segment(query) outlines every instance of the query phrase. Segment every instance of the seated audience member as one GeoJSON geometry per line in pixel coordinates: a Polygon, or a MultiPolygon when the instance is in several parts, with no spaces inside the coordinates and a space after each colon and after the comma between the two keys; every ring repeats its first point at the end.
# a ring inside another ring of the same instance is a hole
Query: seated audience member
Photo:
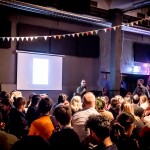
{"type": "Polygon", "coordinates": [[[19,97],[22,97],[22,95],[21,91],[16,90],[12,90],[14,91],[11,91],[10,96],[10,100],[12,104],[13,104],[15,100],[19,97]]]}
{"type": "Polygon", "coordinates": [[[145,127],[140,131],[140,139],[141,137],[140,142],[140,146],[142,150],[150,150],[150,115],[145,117],[144,116],[143,122],[145,123],[145,127]]]}
{"type": "Polygon", "coordinates": [[[133,131],[134,135],[134,137],[138,138],[137,139],[139,138],[139,134],[140,130],[144,127],[144,123],[143,122],[140,118],[141,117],[139,117],[134,114],[134,110],[131,104],[132,103],[127,102],[123,102],[121,106],[122,112],[131,113],[134,117],[134,123],[135,127],[133,131]]]}
{"type": "Polygon", "coordinates": [[[3,120],[2,120],[5,124],[5,129],[4,129],[7,133],[8,131],[8,115],[13,106],[12,105],[10,102],[10,98],[4,97],[6,98],[1,99],[1,105],[0,109],[2,110],[0,110],[2,114],[3,118],[3,120]]]}
{"type": "Polygon", "coordinates": [[[103,96],[101,97],[102,99],[105,103],[105,108],[103,109],[108,110],[109,110],[110,106],[109,101],[109,97],[107,96],[103,96]]]}
{"type": "Polygon", "coordinates": [[[70,106],[72,110],[72,115],[76,112],[82,110],[82,107],[81,96],[73,96],[70,102],[70,106]]]}
{"type": "Polygon", "coordinates": [[[113,97],[110,102],[110,106],[109,111],[113,114],[114,118],[115,120],[117,116],[118,116],[120,112],[120,103],[118,99],[114,97],[113,97]]]}
{"type": "Polygon", "coordinates": [[[41,99],[41,96],[39,95],[33,95],[31,99],[31,104],[28,109],[26,115],[28,122],[29,127],[33,121],[39,117],[38,109],[38,105],[41,99]]]}
{"type": "Polygon", "coordinates": [[[97,97],[96,100],[96,107],[97,111],[101,113],[101,115],[107,117],[110,122],[114,120],[114,118],[113,114],[109,111],[105,110],[105,102],[101,97],[97,97]]]}
{"type": "Polygon", "coordinates": [[[0,150],[10,150],[11,146],[18,140],[17,137],[4,131],[3,132],[4,126],[5,125],[2,121],[2,115],[0,112],[0,150]]]}
{"type": "Polygon", "coordinates": [[[12,146],[10,150],[33,150],[33,149],[37,150],[41,149],[46,150],[51,150],[49,149],[49,145],[48,141],[47,141],[40,136],[27,136],[25,137],[24,137],[21,139],[15,142],[12,146]]]}
{"type": "Polygon", "coordinates": [[[72,124],[75,131],[78,135],[79,136],[81,143],[89,134],[90,136],[90,132],[89,130],[85,130],[85,123],[88,117],[93,114],[99,114],[95,108],[95,105],[96,99],[93,93],[91,92],[86,92],[88,93],[84,94],[83,99],[83,110],[77,112],[73,115],[72,120],[72,124]]]}
{"type": "Polygon", "coordinates": [[[148,99],[146,95],[141,95],[143,96],[140,96],[139,100],[140,98],[140,108],[141,106],[144,110],[145,111],[149,109],[150,108],[150,104],[148,99]]]}
{"type": "Polygon", "coordinates": [[[115,98],[117,98],[119,101],[121,105],[124,101],[124,98],[120,95],[116,95],[115,98]]]}
{"type": "Polygon", "coordinates": [[[9,93],[5,91],[1,91],[0,94],[0,99],[5,99],[9,98],[10,100],[10,94],[9,93]]]}
{"type": "Polygon", "coordinates": [[[131,102],[132,102],[132,96],[131,92],[128,92],[124,98],[124,101],[131,102]]]}
{"type": "Polygon", "coordinates": [[[143,108],[139,106],[139,97],[136,93],[133,97],[131,106],[132,106],[134,111],[134,115],[140,117],[138,118],[142,118],[144,114],[144,109],[143,108]]]}
{"type": "Polygon", "coordinates": [[[98,146],[95,146],[94,150],[118,150],[116,145],[114,144],[113,143],[110,138],[110,122],[105,116],[97,115],[93,115],[89,116],[86,122],[85,126],[90,129],[90,134],[92,138],[96,141],[97,145],[98,146]]]}
{"type": "Polygon", "coordinates": [[[26,100],[24,97],[18,97],[14,102],[14,108],[11,109],[8,116],[8,123],[9,133],[13,134],[19,138],[19,139],[22,138],[22,137],[27,135],[28,131],[28,125],[24,111],[25,110],[26,100]]]}
{"type": "Polygon", "coordinates": [[[134,124],[134,116],[130,113],[121,113],[117,118],[116,122],[113,124],[111,134],[111,138],[113,142],[117,145],[118,149],[119,150],[130,150],[128,149],[135,150],[139,150],[138,145],[134,138],[133,133],[132,134],[135,125],[134,124]]]}
{"type": "Polygon", "coordinates": [[[53,107],[54,110],[56,106],[62,103],[65,105],[69,105],[68,97],[67,94],[63,93],[59,94],[57,101],[57,102],[53,107]]]}
{"type": "MultiPolygon", "coordinates": [[[[29,98],[26,105],[26,109],[28,109],[31,104],[32,98],[34,95],[38,95],[36,93],[31,93],[29,94],[29,98]]],[[[27,111],[27,110],[26,110],[27,111]]]]}
{"type": "Polygon", "coordinates": [[[50,149],[55,150],[62,148],[60,149],[71,150],[69,149],[76,150],[81,150],[81,144],[79,138],[77,134],[73,129],[71,125],[72,112],[70,107],[66,105],[60,104],[54,110],[54,115],[60,127],[60,130],[58,131],[52,132],[54,133],[50,136],[49,141],[50,145],[50,149]]]}
{"type": "Polygon", "coordinates": [[[40,117],[32,122],[30,128],[29,127],[29,131],[28,135],[32,135],[39,136],[43,137],[45,140],[48,140],[50,136],[51,136],[54,129],[53,123],[52,122],[50,118],[50,113],[52,106],[52,99],[51,99],[47,97],[48,98],[42,98],[39,103],[38,108],[38,112],[39,110],[40,117]]]}

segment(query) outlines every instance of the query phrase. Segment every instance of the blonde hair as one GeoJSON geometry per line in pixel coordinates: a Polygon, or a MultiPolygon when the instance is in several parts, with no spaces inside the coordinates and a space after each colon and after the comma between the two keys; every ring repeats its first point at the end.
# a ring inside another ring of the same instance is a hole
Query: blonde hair
{"type": "Polygon", "coordinates": [[[134,110],[130,102],[123,102],[121,108],[123,112],[130,113],[133,115],[134,115],[134,110]]]}
{"type": "Polygon", "coordinates": [[[130,113],[134,116],[135,120],[140,121],[140,118],[134,114],[134,110],[130,102],[123,102],[121,106],[122,111],[126,113],[130,113]]]}
{"type": "Polygon", "coordinates": [[[80,96],[73,96],[73,97],[70,102],[70,106],[72,110],[76,112],[77,111],[81,110],[82,109],[82,105],[81,98],[80,96]]]}
{"type": "Polygon", "coordinates": [[[148,97],[145,95],[141,95],[140,98],[140,104],[142,102],[143,103],[148,102],[148,97]]]}

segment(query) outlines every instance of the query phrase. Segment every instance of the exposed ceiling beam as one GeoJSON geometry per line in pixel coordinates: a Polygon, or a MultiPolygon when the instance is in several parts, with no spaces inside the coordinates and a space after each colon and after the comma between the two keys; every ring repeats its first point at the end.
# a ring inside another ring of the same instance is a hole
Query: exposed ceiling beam
{"type": "MultiPolygon", "coordinates": [[[[79,22],[93,25],[105,28],[108,28],[112,26],[112,24],[108,21],[102,18],[92,16],[88,15],[78,14],[69,12],[56,9],[55,8],[47,7],[36,5],[31,4],[18,1],[12,0],[0,0],[0,5],[15,9],[22,10],[29,12],[31,12],[44,15],[51,16],[59,18],[68,19],[70,20],[79,22]]],[[[126,31],[131,32],[142,34],[149,35],[150,37],[150,31],[142,29],[135,28],[133,27],[128,27],[124,26],[123,25],[122,30],[126,31]]]]}
{"type": "Polygon", "coordinates": [[[150,0],[146,0],[141,2],[136,2],[132,4],[132,6],[122,10],[124,11],[122,12],[126,12],[136,10],[142,8],[149,7],[150,5],[150,0]]]}

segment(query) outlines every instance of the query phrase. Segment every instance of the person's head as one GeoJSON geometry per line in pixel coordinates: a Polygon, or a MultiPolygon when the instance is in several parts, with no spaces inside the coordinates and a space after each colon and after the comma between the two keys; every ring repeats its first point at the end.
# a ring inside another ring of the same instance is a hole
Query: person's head
{"type": "Polygon", "coordinates": [[[53,113],[56,119],[59,123],[60,125],[64,126],[70,123],[71,123],[72,111],[70,107],[66,105],[61,104],[57,106],[55,107],[57,108],[55,108],[53,113]]]}
{"type": "Polygon", "coordinates": [[[41,96],[39,95],[33,95],[31,99],[31,105],[32,105],[36,106],[40,101],[41,100],[41,96]]]}
{"type": "Polygon", "coordinates": [[[103,97],[97,97],[96,100],[96,108],[99,112],[99,110],[103,110],[105,107],[105,101],[101,98],[103,97]]]}
{"type": "Polygon", "coordinates": [[[22,95],[21,91],[16,90],[13,90],[12,92],[11,90],[10,97],[12,104],[18,97],[22,97],[22,95]]]}
{"type": "Polygon", "coordinates": [[[82,79],[81,82],[81,86],[86,88],[86,80],[82,79]]]}
{"type": "Polygon", "coordinates": [[[111,98],[111,99],[110,103],[112,108],[119,108],[120,107],[120,103],[118,99],[115,97],[111,98]]]}
{"type": "Polygon", "coordinates": [[[139,98],[138,94],[134,94],[136,95],[133,95],[132,101],[134,104],[138,104],[139,102],[139,98]]]}
{"type": "Polygon", "coordinates": [[[70,102],[70,105],[71,109],[75,112],[81,110],[82,108],[81,96],[73,96],[70,102]]]}
{"type": "Polygon", "coordinates": [[[1,99],[1,108],[3,111],[7,111],[8,112],[12,107],[12,105],[10,101],[10,98],[5,98],[1,99]]]}
{"type": "Polygon", "coordinates": [[[121,110],[124,112],[133,114],[134,116],[134,110],[130,102],[123,102],[121,106],[121,110]]]}
{"type": "Polygon", "coordinates": [[[145,95],[141,95],[139,99],[140,99],[140,104],[147,102],[148,102],[148,97],[145,95]]]}
{"type": "Polygon", "coordinates": [[[93,115],[89,116],[89,117],[86,122],[85,127],[90,129],[90,133],[93,138],[99,143],[103,141],[106,138],[110,136],[110,123],[107,117],[99,115],[93,115]]]}
{"type": "Polygon", "coordinates": [[[116,137],[119,138],[125,135],[129,137],[130,137],[134,128],[134,120],[135,120],[133,115],[130,113],[122,112],[124,113],[122,113],[118,116],[116,121],[112,127],[112,137],[116,137]]]}
{"type": "Polygon", "coordinates": [[[140,86],[144,84],[144,80],[142,79],[138,79],[137,82],[137,86],[140,86]]]}
{"type": "Polygon", "coordinates": [[[52,109],[53,100],[47,97],[46,98],[42,98],[39,103],[38,108],[39,112],[41,115],[45,115],[46,113],[50,113],[51,107],[52,109]]]}
{"type": "Polygon", "coordinates": [[[57,102],[58,104],[68,102],[68,98],[67,94],[63,93],[59,94],[57,102]]]}
{"type": "Polygon", "coordinates": [[[1,92],[0,93],[0,98],[1,98],[5,99],[10,98],[10,94],[8,92],[4,91],[3,91],[1,92]]]}
{"type": "Polygon", "coordinates": [[[14,104],[15,108],[19,110],[24,111],[25,110],[26,100],[24,97],[17,97],[13,104],[14,104]]]}
{"type": "Polygon", "coordinates": [[[120,104],[123,102],[124,102],[124,98],[120,95],[116,95],[115,98],[119,100],[120,104]]]}
{"type": "Polygon", "coordinates": [[[35,93],[30,93],[29,96],[29,100],[31,101],[33,96],[37,94],[35,93]]]}
{"type": "Polygon", "coordinates": [[[12,146],[10,150],[29,150],[33,148],[34,149],[38,150],[40,147],[44,150],[49,150],[49,145],[48,141],[47,141],[43,138],[40,136],[35,135],[37,136],[33,136],[29,135],[31,136],[26,136],[19,140],[15,142],[12,146]]]}
{"type": "Polygon", "coordinates": [[[122,113],[117,117],[117,121],[120,125],[124,127],[125,131],[127,131],[131,126],[131,124],[132,126],[135,120],[134,115],[130,113],[124,112],[122,113]]]}
{"type": "Polygon", "coordinates": [[[86,92],[88,93],[84,94],[83,99],[83,108],[88,108],[92,107],[95,108],[95,103],[96,99],[95,95],[91,92],[86,92]]]}

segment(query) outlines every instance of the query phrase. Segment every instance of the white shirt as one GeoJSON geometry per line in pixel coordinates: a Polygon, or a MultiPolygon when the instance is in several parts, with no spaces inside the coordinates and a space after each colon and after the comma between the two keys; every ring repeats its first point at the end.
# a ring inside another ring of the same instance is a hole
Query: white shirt
{"type": "Polygon", "coordinates": [[[85,123],[90,115],[97,114],[97,115],[99,114],[95,108],[92,107],[84,110],[82,110],[80,111],[75,113],[73,116],[72,121],[73,128],[76,133],[77,133],[79,137],[81,142],[89,135],[90,135],[90,134],[89,130],[86,130],[85,127],[85,123]]]}

